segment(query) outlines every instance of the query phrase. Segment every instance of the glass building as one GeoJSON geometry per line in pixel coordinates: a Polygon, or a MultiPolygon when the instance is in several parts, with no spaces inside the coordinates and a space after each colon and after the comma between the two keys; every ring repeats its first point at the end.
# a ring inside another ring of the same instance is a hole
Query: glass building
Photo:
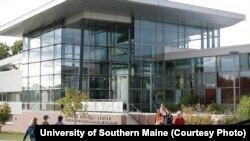
{"type": "MultiPolygon", "coordinates": [[[[108,0],[106,4],[101,2],[95,5],[96,0],[87,0],[86,6],[81,7],[86,1],[75,0],[68,2],[62,2],[50,9],[27,19],[23,19],[23,23],[15,28],[7,27],[0,32],[5,35],[22,34],[24,44],[21,62],[22,78],[22,89],[19,95],[23,110],[45,110],[52,111],[61,109],[54,102],[64,95],[64,87],[80,90],[88,94],[90,99],[99,99],[106,100],[115,99],[122,100],[124,104],[124,110],[129,110],[131,104],[144,112],[152,112],[159,103],[177,103],[183,95],[197,95],[201,103],[207,104],[211,103],[232,104],[233,100],[233,78],[236,82],[237,103],[241,95],[249,95],[250,91],[248,87],[250,83],[250,58],[248,52],[236,55],[220,54],[201,55],[205,49],[207,51],[220,49],[220,28],[230,26],[245,19],[244,15],[222,11],[221,15],[211,14],[212,9],[205,8],[195,13],[191,10],[187,10],[167,4],[187,5],[166,1],[162,5],[162,12],[154,8],[154,4],[145,5],[144,1],[133,2],[117,1],[108,0]],[[64,6],[77,7],[75,11],[66,10],[64,6]],[[30,22],[34,25],[28,25],[25,29],[24,23],[30,22]],[[50,12],[51,17],[43,17],[50,12]],[[64,16],[59,12],[65,9],[64,16]],[[232,16],[223,17],[225,13],[232,16]],[[149,12],[147,8],[151,8],[153,12],[149,12]],[[108,8],[116,6],[113,10],[108,8]]],[[[0,102],[2,95],[7,93],[0,93],[0,102]]],[[[0,66],[0,70],[5,69],[0,66]]]]}

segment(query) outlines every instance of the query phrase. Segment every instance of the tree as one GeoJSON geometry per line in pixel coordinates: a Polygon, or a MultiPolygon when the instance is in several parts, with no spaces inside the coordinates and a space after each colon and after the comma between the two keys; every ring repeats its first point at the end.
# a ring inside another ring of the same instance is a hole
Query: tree
{"type": "Polygon", "coordinates": [[[0,43],[0,60],[1,60],[8,57],[9,55],[9,46],[5,43],[0,43]]]}
{"type": "Polygon", "coordinates": [[[5,124],[9,119],[11,115],[11,113],[10,115],[11,109],[7,103],[2,104],[4,105],[0,105],[0,131],[1,133],[1,129],[4,124],[5,126],[5,124]]]}
{"type": "Polygon", "coordinates": [[[19,40],[16,40],[13,45],[12,47],[11,45],[12,55],[15,55],[21,53],[23,48],[23,41],[19,40]]]}
{"type": "Polygon", "coordinates": [[[81,102],[86,102],[88,100],[88,96],[82,92],[75,90],[73,90],[69,88],[65,88],[65,96],[61,98],[56,102],[61,105],[62,105],[62,107],[61,111],[65,116],[66,117],[74,117],[75,123],[76,125],[76,121],[77,113],[84,114],[87,112],[87,107],[81,102]]]}

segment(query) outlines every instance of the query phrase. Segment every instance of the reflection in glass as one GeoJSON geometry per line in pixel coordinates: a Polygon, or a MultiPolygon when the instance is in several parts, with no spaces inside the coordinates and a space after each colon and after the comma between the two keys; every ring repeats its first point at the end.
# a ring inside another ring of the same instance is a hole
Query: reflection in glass
{"type": "Polygon", "coordinates": [[[62,73],[69,74],[78,74],[79,68],[79,61],[77,60],[64,60],[62,66],[62,73]]]}
{"type": "Polygon", "coordinates": [[[47,76],[41,76],[41,87],[44,89],[52,88],[53,86],[53,75],[49,75],[47,76]]]}
{"type": "Polygon", "coordinates": [[[216,70],[216,57],[204,57],[203,60],[203,66],[204,72],[215,72],[216,70]]]}
{"type": "Polygon", "coordinates": [[[240,75],[241,76],[240,81],[241,95],[250,95],[250,71],[242,71],[241,70],[240,75]]]}
{"type": "Polygon", "coordinates": [[[40,63],[31,63],[33,64],[29,64],[29,76],[35,76],[40,75],[40,63]]]}
{"type": "Polygon", "coordinates": [[[62,53],[61,50],[61,45],[55,45],[54,52],[54,57],[55,59],[60,58],[61,58],[62,55],[60,54],[62,53]]]}
{"type": "Polygon", "coordinates": [[[141,28],[141,36],[142,44],[148,44],[152,45],[156,44],[156,30],[155,29],[151,29],[141,28]]]}
{"type": "Polygon", "coordinates": [[[46,47],[42,48],[41,59],[42,60],[50,60],[54,58],[54,46],[49,46],[51,47],[46,47]]]}
{"type": "Polygon", "coordinates": [[[29,77],[29,82],[28,80],[29,88],[30,89],[40,89],[40,77],[29,77]]]}
{"type": "MultiPolygon", "coordinates": [[[[226,56],[221,56],[220,59],[220,67],[221,71],[233,71],[234,69],[234,62],[233,64],[234,60],[234,55],[228,55],[226,56]]],[[[239,57],[237,54],[235,57],[235,70],[239,70],[239,57]]]]}
{"type": "Polygon", "coordinates": [[[79,29],[68,28],[64,28],[62,32],[62,42],[68,44],[73,44],[71,45],[77,44],[79,45],[80,44],[81,30],[79,29]]]}
{"type": "Polygon", "coordinates": [[[58,29],[56,29],[55,32],[55,44],[57,44],[61,43],[62,39],[62,29],[60,28],[58,29]]]}
{"type": "MultiPolygon", "coordinates": [[[[221,89],[222,104],[233,104],[234,100],[233,88],[230,88],[226,89],[221,89]]],[[[236,98],[235,96],[236,100],[236,103],[239,103],[239,90],[237,87],[236,92],[236,98]]]]}
{"type": "Polygon", "coordinates": [[[206,104],[209,104],[216,103],[216,89],[205,89],[205,94],[206,104]]]}
{"type": "Polygon", "coordinates": [[[248,70],[249,68],[249,61],[248,57],[249,59],[249,54],[240,54],[240,69],[243,70],[248,70]]]}
{"type": "Polygon", "coordinates": [[[44,46],[53,45],[54,43],[54,31],[49,31],[51,32],[44,33],[42,36],[42,46],[44,46]]]}
{"type": "Polygon", "coordinates": [[[37,35],[33,37],[30,37],[30,49],[31,49],[35,48],[40,47],[40,36],[37,36],[37,35]]]}
{"type": "Polygon", "coordinates": [[[54,75],[54,87],[57,88],[61,88],[61,75],[54,75]]]}
{"type": "Polygon", "coordinates": [[[217,78],[216,77],[216,73],[204,73],[204,75],[205,87],[209,88],[212,87],[216,87],[216,82],[217,78]]]}
{"type": "Polygon", "coordinates": [[[31,90],[31,92],[30,90],[28,94],[29,96],[28,95],[29,102],[40,102],[39,98],[40,94],[40,91],[38,90],[31,90]]]}
{"type": "Polygon", "coordinates": [[[35,62],[40,61],[40,48],[36,49],[33,49],[29,51],[29,62],[35,62]]]}
{"type": "MultiPolygon", "coordinates": [[[[217,79],[218,87],[233,87],[233,83],[234,75],[232,72],[220,72],[222,73],[218,73],[217,79]]],[[[235,79],[236,83],[236,87],[240,86],[239,85],[239,77],[237,73],[236,77],[236,81],[235,79]]]]}

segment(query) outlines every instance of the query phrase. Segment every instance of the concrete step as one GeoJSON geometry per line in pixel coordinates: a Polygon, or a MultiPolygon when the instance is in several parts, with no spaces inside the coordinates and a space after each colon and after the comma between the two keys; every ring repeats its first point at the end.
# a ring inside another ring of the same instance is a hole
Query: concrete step
{"type": "Polygon", "coordinates": [[[126,117],[126,125],[139,125],[137,121],[130,116],[128,114],[126,117]]]}

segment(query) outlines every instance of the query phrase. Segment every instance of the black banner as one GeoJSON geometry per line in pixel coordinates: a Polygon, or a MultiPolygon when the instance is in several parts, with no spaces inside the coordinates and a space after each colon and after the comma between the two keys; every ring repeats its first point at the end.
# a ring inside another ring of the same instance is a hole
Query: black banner
{"type": "Polygon", "coordinates": [[[142,138],[149,137],[164,137],[164,139],[183,139],[185,136],[185,139],[218,139],[236,139],[237,141],[246,140],[250,140],[250,127],[247,125],[211,125],[207,126],[197,125],[171,126],[173,125],[112,125],[57,125],[59,126],[54,125],[50,125],[46,126],[38,125],[36,129],[36,137],[37,141],[42,141],[63,139],[75,141],[93,140],[97,137],[104,137],[108,139],[118,138],[122,140],[122,137],[138,137],[142,138]]]}

